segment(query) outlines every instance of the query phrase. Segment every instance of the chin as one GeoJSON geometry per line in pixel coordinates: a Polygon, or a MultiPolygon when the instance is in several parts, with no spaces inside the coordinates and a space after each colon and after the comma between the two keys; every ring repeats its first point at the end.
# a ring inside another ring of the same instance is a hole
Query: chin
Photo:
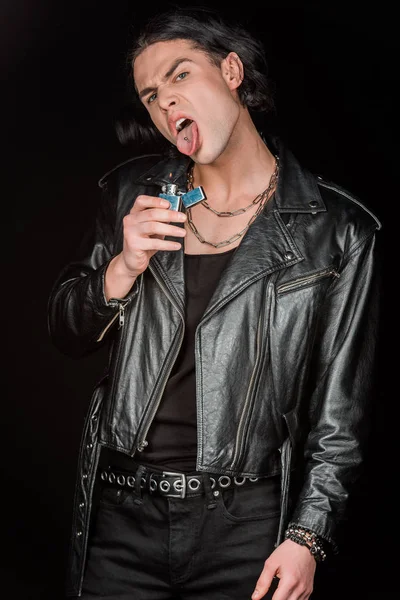
{"type": "Polygon", "coordinates": [[[206,165],[214,163],[217,160],[221,153],[216,153],[215,151],[211,152],[207,152],[207,151],[201,148],[199,150],[191,155],[191,158],[197,163],[201,165],[206,165]]]}

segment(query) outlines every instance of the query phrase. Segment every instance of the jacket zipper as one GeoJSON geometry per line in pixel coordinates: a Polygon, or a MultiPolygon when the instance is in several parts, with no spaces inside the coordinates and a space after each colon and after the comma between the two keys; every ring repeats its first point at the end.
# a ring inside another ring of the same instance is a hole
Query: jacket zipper
{"type": "Polygon", "coordinates": [[[329,268],[322,271],[318,273],[311,275],[302,277],[295,280],[282,285],[277,287],[277,293],[280,294],[287,291],[300,286],[312,283],[322,278],[332,276],[339,278],[340,274],[333,268],[329,268]]]}
{"type": "Polygon", "coordinates": [[[108,305],[119,309],[118,310],[117,313],[113,316],[111,320],[107,325],[102,331],[96,341],[99,342],[101,341],[118,318],[119,322],[118,329],[124,326],[125,318],[125,306],[129,303],[129,299],[124,301],[115,299],[110,299],[108,305]]]}
{"type": "MultiPolygon", "coordinates": [[[[236,436],[235,446],[235,450],[231,466],[231,470],[238,468],[243,452],[244,441],[246,437],[252,412],[254,397],[253,391],[260,372],[260,365],[262,361],[261,342],[261,333],[264,328],[265,318],[265,307],[266,301],[263,305],[257,331],[257,345],[258,351],[254,368],[249,384],[247,393],[243,409],[240,419],[236,436]]],[[[271,286],[269,286],[267,297],[270,295],[271,286]]]]}
{"type": "MultiPolygon", "coordinates": [[[[236,438],[235,451],[231,467],[233,469],[238,468],[242,454],[243,445],[247,432],[250,420],[252,406],[254,398],[252,398],[255,382],[259,374],[259,367],[261,360],[261,354],[260,350],[261,346],[260,334],[264,325],[264,316],[265,312],[263,309],[257,333],[257,343],[259,350],[252,376],[249,385],[248,391],[239,424],[236,438]]],[[[340,276],[338,272],[332,268],[330,268],[316,274],[300,278],[287,284],[284,284],[277,288],[277,293],[289,290],[302,285],[314,282],[324,277],[333,276],[339,278],[340,276]]]]}
{"type": "MultiPolygon", "coordinates": [[[[119,321],[118,329],[121,329],[123,327],[125,320],[125,307],[130,301],[130,299],[124,301],[119,299],[111,298],[108,303],[109,305],[114,306],[118,308],[117,312],[107,326],[103,331],[98,341],[102,338],[116,320],[118,317],[119,321]]],[[[124,328],[121,333],[118,345],[116,346],[115,357],[115,367],[114,372],[116,372],[118,365],[124,338],[125,328],[124,328]]],[[[115,391],[117,378],[115,376],[112,383],[112,387],[110,395],[111,401],[111,406],[108,414],[112,414],[114,411],[115,395],[115,391]]]]}
{"type": "MultiPolygon", "coordinates": [[[[145,422],[143,426],[142,433],[139,433],[140,440],[136,447],[137,452],[142,452],[148,444],[146,438],[151,425],[158,408],[170,374],[181,347],[184,335],[185,325],[183,325],[180,337],[175,343],[175,346],[171,352],[167,367],[163,371],[167,374],[163,381],[159,392],[156,399],[153,403],[151,408],[149,417],[145,422]]],[[[182,318],[184,324],[184,314],[180,311],[175,302],[167,287],[165,287],[162,281],[152,268],[152,272],[154,277],[166,295],[178,310],[182,318]]]]}

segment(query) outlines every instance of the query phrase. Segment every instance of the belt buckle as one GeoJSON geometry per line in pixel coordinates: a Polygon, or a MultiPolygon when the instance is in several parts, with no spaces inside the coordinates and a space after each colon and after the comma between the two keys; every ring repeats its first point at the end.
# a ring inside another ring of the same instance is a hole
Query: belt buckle
{"type": "Polygon", "coordinates": [[[176,494],[169,492],[166,495],[173,498],[179,498],[184,499],[186,495],[186,476],[184,473],[168,472],[163,471],[162,476],[167,477],[171,476],[180,478],[172,484],[173,489],[178,493],[176,494]]]}

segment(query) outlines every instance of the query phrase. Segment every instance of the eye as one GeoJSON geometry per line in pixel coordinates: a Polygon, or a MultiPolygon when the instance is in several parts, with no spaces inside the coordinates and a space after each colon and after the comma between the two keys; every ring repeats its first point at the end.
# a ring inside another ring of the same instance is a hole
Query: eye
{"type": "Polygon", "coordinates": [[[188,74],[188,72],[183,72],[179,74],[178,74],[176,78],[176,80],[183,80],[188,74]]]}
{"type": "Polygon", "coordinates": [[[150,104],[156,99],[157,95],[158,94],[154,93],[147,99],[147,103],[150,104]]]}

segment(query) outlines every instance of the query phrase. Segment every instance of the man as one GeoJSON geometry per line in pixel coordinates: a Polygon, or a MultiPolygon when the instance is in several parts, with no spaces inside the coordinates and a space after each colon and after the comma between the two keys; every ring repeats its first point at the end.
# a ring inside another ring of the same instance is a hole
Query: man
{"type": "Polygon", "coordinates": [[[59,350],[75,357],[87,354],[108,343],[110,348],[108,372],[95,389],[83,436],[76,493],[67,595],[117,600],[246,599],[303,600],[311,596],[317,564],[337,550],[337,534],[362,467],[370,419],[378,309],[377,218],[347,191],[306,171],[278,139],[261,135],[252,115],[271,106],[262,45],[242,29],[222,21],[210,11],[183,10],[159,15],[145,27],[130,53],[135,94],[141,106],[130,132],[156,137],[161,134],[176,151],[139,155],[110,171],[100,181],[103,193],[91,241],[80,258],[67,266],[56,283],[49,302],[49,329],[59,350]]]}

